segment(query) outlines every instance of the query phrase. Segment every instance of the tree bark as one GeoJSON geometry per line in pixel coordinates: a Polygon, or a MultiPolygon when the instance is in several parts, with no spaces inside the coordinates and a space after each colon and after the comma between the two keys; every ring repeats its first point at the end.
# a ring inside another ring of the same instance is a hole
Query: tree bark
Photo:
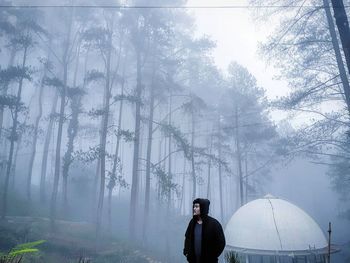
{"type": "Polygon", "coordinates": [[[239,185],[239,190],[240,206],[243,206],[244,204],[243,182],[242,165],[242,161],[240,145],[240,139],[238,123],[238,109],[236,108],[234,118],[235,116],[235,141],[237,160],[237,166],[239,185]]]}
{"type": "MultiPolygon", "coordinates": [[[[221,221],[222,223],[224,219],[223,204],[223,195],[222,178],[222,166],[220,162],[218,166],[219,185],[220,205],[220,211],[221,221]]],[[[221,146],[219,143],[218,156],[220,160],[222,156],[221,146]]]]}
{"type": "MultiPolygon", "coordinates": [[[[81,103],[82,95],[77,95],[72,97],[70,102],[71,110],[71,118],[67,129],[68,141],[67,145],[67,149],[63,158],[62,176],[63,180],[62,188],[63,198],[63,210],[66,215],[68,211],[68,199],[67,195],[68,189],[68,182],[69,170],[72,163],[73,159],[72,155],[74,151],[74,142],[78,133],[79,123],[79,116],[81,109],[81,103]]],[[[77,58],[75,69],[73,84],[74,89],[76,86],[76,78],[78,70],[80,54],[80,46],[79,44],[77,58]]],[[[85,60],[85,70],[86,72],[87,61],[87,57],[85,60]]],[[[85,80],[82,87],[84,90],[85,84],[85,80]]]]}
{"type": "Polygon", "coordinates": [[[54,182],[53,186],[53,190],[51,198],[50,213],[50,219],[52,230],[54,230],[56,215],[57,198],[58,192],[58,188],[60,173],[60,168],[61,158],[60,154],[61,150],[62,136],[64,117],[65,107],[67,78],[68,68],[67,70],[67,66],[65,63],[64,68],[63,85],[62,90],[60,106],[59,120],[56,146],[55,159],[54,182]]]}
{"type": "MultiPolygon", "coordinates": [[[[211,181],[211,161],[210,157],[208,161],[207,174],[207,199],[210,199],[210,195],[211,181]]],[[[209,151],[210,156],[212,152],[213,135],[210,136],[209,151]]]]}
{"type": "MultiPolygon", "coordinates": [[[[125,78],[126,61],[125,61],[124,61],[122,81],[121,88],[121,98],[119,106],[119,112],[117,130],[117,140],[113,162],[111,177],[108,186],[107,186],[109,190],[108,193],[108,228],[110,231],[111,227],[111,222],[112,216],[111,218],[112,198],[112,192],[116,184],[117,165],[119,160],[119,152],[121,137],[121,131],[122,117],[124,100],[123,99],[124,94],[125,78]]],[[[121,46],[120,49],[118,61],[118,66],[119,64],[119,60],[120,58],[121,46]]],[[[120,166],[120,161],[119,164],[120,166]]],[[[125,59],[126,60],[126,56],[125,59]]]]}
{"type": "MultiPolygon", "coordinates": [[[[118,124],[117,129],[118,133],[117,136],[117,140],[114,157],[112,171],[112,177],[114,177],[114,182],[115,180],[116,174],[117,165],[119,158],[119,150],[121,138],[121,125],[122,121],[123,103],[123,99],[121,99],[119,109],[118,124]]],[[[115,185],[115,182],[113,183],[114,184],[107,187],[112,190],[108,192],[108,201],[109,199],[108,208],[108,220],[109,230],[111,227],[111,207],[112,207],[111,203],[111,199],[112,191],[115,185]]],[[[123,98],[124,92],[124,80],[121,87],[121,95],[123,98]]],[[[123,74],[123,79],[125,76],[125,74],[123,74]]]]}
{"type": "MultiPolygon", "coordinates": [[[[92,210],[92,219],[95,223],[96,217],[95,219],[96,213],[96,209],[98,205],[98,195],[99,183],[101,168],[101,160],[99,157],[97,160],[96,171],[93,186],[93,192],[92,201],[91,203],[93,207],[92,210]]],[[[101,138],[101,134],[103,121],[101,119],[101,127],[99,133],[101,138]]]]}
{"type": "Polygon", "coordinates": [[[186,180],[185,182],[186,170],[186,158],[184,158],[183,170],[182,181],[182,185],[181,190],[182,188],[181,194],[180,211],[180,213],[184,215],[185,214],[186,214],[184,202],[185,202],[185,184],[186,180]]]}
{"type": "Polygon", "coordinates": [[[108,125],[109,111],[110,106],[109,104],[111,95],[110,92],[110,80],[111,74],[110,70],[111,66],[112,41],[112,32],[109,32],[108,37],[108,49],[106,59],[106,80],[104,94],[104,112],[102,122],[102,126],[100,146],[100,188],[99,193],[97,210],[96,217],[96,236],[98,240],[100,232],[103,206],[105,185],[106,153],[106,145],[108,125]]]}
{"type": "MultiPolygon", "coordinates": [[[[169,154],[168,159],[168,169],[169,183],[173,182],[172,181],[172,140],[172,135],[170,132],[168,140],[168,150],[169,154]]],[[[172,95],[170,91],[169,104],[169,118],[168,122],[169,126],[172,125],[172,95]]],[[[171,205],[171,198],[172,190],[170,186],[168,186],[168,191],[167,202],[168,200],[167,210],[168,216],[171,205]]]]}
{"type": "Polygon", "coordinates": [[[40,187],[40,199],[43,204],[46,200],[46,181],[47,163],[49,152],[49,148],[53,130],[53,128],[55,121],[56,110],[58,101],[58,93],[59,92],[55,91],[54,97],[50,114],[50,117],[45,138],[41,166],[40,187]]]}
{"type": "MultiPolygon", "coordinates": [[[[348,70],[350,73],[350,30],[347,15],[344,6],[343,0],[331,0],[332,2],[334,14],[342,45],[348,70]]],[[[350,96],[350,90],[345,90],[348,96],[349,94],[350,96]]]]}
{"type": "MultiPolygon", "coordinates": [[[[161,166],[162,164],[161,165],[162,156],[162,147],[163,149],[162,143],[163,139],[162,134],[160,134],[161,138],[160,136],[158,147],[158,164],[159,162],[161,166]]],[[[161,196],[160,182],[160,178],[158,176],[157,191],[157,199],[160,200],[161,196]]]]}
{"type": "Polygon", "coordinates": [[[193,184],[192,187],[192,199],[193,201],[196,197],[196,187],[197,181],[195,167],[194,152],[195,134],[195,129],[194,112],[192,110],[192,121],[191,138],[191,159],[192,177],[193,184]]]}
{"type": "Polygon", "coordinates": [[[136,52],[137,62],[136,60],[137,66],[137,74],[136,97],[137,98],[136,105],[135,126],[134,130],[135,134],[134,142],[133,163],[132,173],[131,196],[130,200],[129,229],[129,235],[131,239],[135,239],[135,228],[136,212],[138,193],[138,186],[139,180],[138,176],[139,158],[139,150],[141,119],[141,95],[142,91],[141,76],[141,55],[139,50],[137,48],[136,52]]]}
{"type": "Polygon", "coordinates": [[[32,178],[33,166],[35,158],[36,152],[37,142],[37,138],[38,134],[39,124],[42,114],[42,103],[43,87],[44,89],[43,81],[40,86],[39,97],[38,106],[39,104],[39,111],[35,121],[34,132],[33,136],[32,149],[29,164],[29,169],[27,180],[27,189],[26,187],[27,193],[27,197],[30,201],[31,199],[31,184],[32,178]]]}
{"type": "MultiPolygon", "coordinates": [[[[43,110],[42,100],[44,88],[44,79],[46,78],[47,72],[47,66],[44,66],[44,70],[43,77],[40,84],[38,100],[38,107],[39,109],[38,114],[35,120],[34,131],[33,137],[32,148],[29,164],[29,170],[27,180],[27,197],[30,201],[31,199],[31,185],[33,169],[34,162],[36,154],[37,143],[37,139],[39,127],[39,124],[42,116],[43,110]]],[[[47,56],[49,60],[49,53],[47,56]]]]}
{"type": "MultiPolygon", "coordinates": [[[[219,186],[220,204],[220,212],[221,222],[224,222],[224,201],[223,197],[222,180],[222,166],[220,161],[218,166],[219,180],[219,186]]],[[[222,160],[222,154],[221,145],[222,147],[221,140],[221,118],[219,114],[218,119],[218,142],[217,140],[218,146],[218,156],[219,160],[222,160]]]]}
{"type": "Polygon", "coordinates": [[[15,188],[15,179],[17,163],[18,155],[21,146],[22,140],[21,136],[17,142],[16,149],[14,154],[13,163],[11,170],[11,175],[10,175],[12,178],[11,185],[11,189],[14,190],[15,188]]]}
{"type": "Polygon", "coordinates": [[[249,188],[248,190],[249,186],[248,188],[249,181],[248,174],[248,157],[246,152],[245,155],[244,161],[245,169],[245,202],[248,202],[249,188]]]}
{"type": "Polygon", "coordinates": [[[347,109],[350,114],[350,87],[349,82],[344,65],[340,49],[339,44],[337,37],[334,23],[332,17],[328,0],[323,0],[323,3],[325,7],[324,9],[326,13],[327,20],[328,22],[330,35],[332,40],[332,43],[335,54],[336,59],[343,87],[345,97],[345,101],[347,105],[347,109]]]}
{"type": "Polygon", "coordinates": [[[146,242],[146,239],[147,235],[146,231],[148,228],[148,224],[150,204],[150,194],[151,172],[151,155],[152,151],[153,133],[153,129],[154,107],[155,97],[154,90],[154,73],[155,69],[153,69],[153,73],[150,94],[150,99],[148,129],[147,147],[146,160],[146,172],[145,193],[145,204],[144,211],[143,232],[143,241],[146,242]]]}
{"type": "Polygon", "coordinates": [[[63,65],[63,85],[61,94],[60,109],[58,126],[57,141],[56,143],[55,162],[54,179],[53,190],[51,198],[50,211],[50,218],[51,228],[53,231],[55,227],[56,211],[57,203],[58,187],[60,174],[61,154],[61,148],[63,127],[65,110],[65,105],[67,89],[68,65],[68,55],[70,43],[70,37],[71,33],[73,16],[73,11],[70,15],[67,37],[65,43],[63,57],[62,61],[63,65]]]}

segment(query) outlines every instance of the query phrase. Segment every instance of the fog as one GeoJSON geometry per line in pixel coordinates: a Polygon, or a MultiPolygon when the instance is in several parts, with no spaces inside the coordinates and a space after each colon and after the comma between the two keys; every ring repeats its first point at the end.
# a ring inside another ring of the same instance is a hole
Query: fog
{"type": "MultiPolygon", "coordinates": [[[[215,3],[192,1],[65,1],[57,2],[1,0],[0,9],[0,262],[187,262],[183,252],[186,228],[193,217],[193,199],[206,198],[210,200],[209,216],[216,218],[224,228],[247,203],[273,196],[296,205],[316,222],[328,243],[328,228],[331,221],[331,262],[346,262],[350,260],[349,153],[349,125],[350,99],[348,51],[342,44],[350,34],[349,28],[339,28],[333,13],[343,9],[345,17],[349,7],[332,9],[327,0],[293,1],[286,7],[284,1],[240,1],[234,4],[221,1],[215,3]]],[[[312,243],[303,249],[305,256],[294,256],[295,250],[278,260],[272,250],[270,259],[237,252],[230,236],[219,262],[234,262],[224,258],[224,254],[233,249],[241,262],[326,262],[328,245],[311,251],[312,243]],[[315,253],[323,254],[318,261],[315,253]]],[[[271,233],[256,233],[256,240],[271,233]]],[[[280,225],[284,230],[294,226],[280,225]]]]}

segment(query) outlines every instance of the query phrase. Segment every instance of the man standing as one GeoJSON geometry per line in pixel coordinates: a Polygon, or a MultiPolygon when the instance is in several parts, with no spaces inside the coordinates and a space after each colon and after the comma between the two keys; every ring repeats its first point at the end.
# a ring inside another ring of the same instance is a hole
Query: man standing
{"type": "Polygon", "coordinates": [[[186,257],[189,263],[218,263],[218,258],[222,252],[225,246],[225,239],[223,230],[221,224],[215,219],[209,216],[208,216],[210,201],[207,199],[196,198],[193,202],[193,217],[189,223],[185,235],[184,251],[183,252],[186,257]]]}

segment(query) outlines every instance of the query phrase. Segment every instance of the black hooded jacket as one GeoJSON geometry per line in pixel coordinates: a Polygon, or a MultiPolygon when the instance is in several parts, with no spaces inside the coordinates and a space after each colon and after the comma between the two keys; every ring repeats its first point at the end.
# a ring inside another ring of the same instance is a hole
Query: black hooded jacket
{"type": "MultiPolygon", "coordinates": [[[[202,231],[201,254],[201,259],[200,263],[218,263],[218,258],[222,252],[225,246],[225,239],[223,230],[221,224],[215,219],[209,216],[208,215],[210,202],[206,199],[201,199],[197,198],[199,199],[194,200],[192,204],[199,203],[200,207],[202,222],[202,231]]],[[[189,263],[196,263],[195,253],[194,248],[194,229],[197,219],[196,217],[193,217],[189,223],[185,234],[184,255],[186,256],[189,263]]]]}

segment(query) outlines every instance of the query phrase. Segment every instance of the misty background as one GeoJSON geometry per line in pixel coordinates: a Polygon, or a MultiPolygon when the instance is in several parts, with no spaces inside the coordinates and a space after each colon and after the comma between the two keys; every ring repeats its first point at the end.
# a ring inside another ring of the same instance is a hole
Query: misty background
{"type": "Polygon", "coordinates": [[[288,8],[285,1],[177,1],[59,1],[2,1],[0,8],[0,207],[1,214],[0,235],[0,250],[5,252],[18,244],[41,239],[45,240],[41,254],[29,258],[28,262],[71,262],[83,257],[98,262],[148,262],[152,259],[161,262],[185,262],[182,252],[185,229],[192,216],[192,200],[198,196],[211,199],[210,214],[225,225],[236,210],[249,201],[271,194],[294,203],[312,216],[326,234],[328,223],[332,221],[332,240],[342,251],[332,256],[332,262],[345,262],[350,259],[349,155],[349,104],[346,96],[349,74],[331,9],[327,0],[288,1],[288,8]]]}

